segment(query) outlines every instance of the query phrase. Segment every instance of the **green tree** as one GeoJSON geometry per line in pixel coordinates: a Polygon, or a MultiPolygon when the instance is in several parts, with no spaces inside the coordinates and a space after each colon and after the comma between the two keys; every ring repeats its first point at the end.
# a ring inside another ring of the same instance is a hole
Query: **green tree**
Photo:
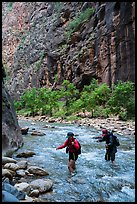
{"type": "Polygon", "coordinates": [[[134,83],[129,81],[125,82],[122,82],[121,80],[116,84],[114,86],[114,90],[113,88],[112,94],[107,104],[108,104],[110,108],[112,113],[120,116],[121,114],[121,119],[126,119],[135,115],[135,90],[134,83]]]}
{"type": "Polygon", "coordinates": [[[74,84],[69,82],[68,80],[64,80],[62,85],[63,85],[60,91],[61,95],[61,96],[64,100],[64,107],[68,115],[69,114],[73,111],[71,111],[71,106],[78,97],[79,93],[79,92],[76,88],[74,84]]]}
{"type": "Polygon", "coordinates": [[[59,100],[60,96],[58,91],[54,91],[50,89],[42,88],[40,88],[39,91],[37,99],[37,107],[39,110],[39,111],[42,115],[46,114],[52,116],[54,112],[55,111],[59,109],[59,100]]]}
{"type": "Polygon", "coordinates": [[[105,106],[106,103],[109,99],[111,90],[110,90],[109,86],[105,83],[102,84],[96,88],[95,89],[92,93],[92,97],[91,95],[92,100],[97,104],[95,105],[103,106],[101,105],[105,106]]]}
{"type": "Polygon", "coordinates": [[[110,89],[108,85],[104,83],[100,85],[97,84],[97,80],[93,79],[95,80],[92,80],[90,85],[88,86],[84,86],[84,88],[81,94],[80,101],[81,101],[80,106],[83,112],[87,111],[90,112],[91,112],[93,118],[94,114],[94,111],[97,110],[97,107],[101,106],[105,107],[105,105],[108,100],[110,96],[110,89]]]}
{"type": "Polygon", "coordinates": [[[36,88],[32,88],[32,89],[26,91],[21,97],[21,102],[25,109],[29,111],[30,113],[30,115],[35,116],[37,113],[37,99],[36,101],[37,95],[37,90],[36,88]]]}

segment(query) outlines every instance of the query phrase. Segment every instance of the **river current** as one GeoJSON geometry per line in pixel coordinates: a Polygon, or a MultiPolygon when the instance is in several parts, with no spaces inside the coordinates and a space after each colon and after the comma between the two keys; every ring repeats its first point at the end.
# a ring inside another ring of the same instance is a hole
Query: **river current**
{"type": "Polygon", "coordinates": [[[102,132],[91,127],[81,126],[76,125],[78,124],[61,124],[57,123],[49,124],[44,122],[34,121],[36,122],[30,121],[19,120],[19,125],[22,127],[29,127],[29,131],[28,134],[23,136],[24,142],[24,146],[16,152],[14,156],[18,153],[28,150],[35,152],[35,156],[25,159],[26,160],[33,165],[35,165],[45,169],[49,172],[49,175],[45,177],[50,179],[54,182],[52,191],[41,195],[41,198],[47,202],[135,202],[135,137],[130,137],[126,135],[120,135],[116,134],[120,141],[120,145],[117,149],[116,158],[116,164],[114,165],[109,161],[105,161],[104,157],[105,153],[105,143],[103,142],[99,143],[92,137],[99,136],[102,132]],[[64,143],[66,136],[68,131],[70,131],[77,135],[76,137],[81,144],[82,148],[82,152],[77,161],[76,162],[77,173],[74,177],[70,177],[67,166],[68,162],[68,154],[66,154],[65,149],[56,150],[56,147],[64,143]],[[34,129],[42,132],[46,134],[43,136],[32,136],[31,133],[34,129]],[[46,125],[51,127],[45,128],[46,125]]]}

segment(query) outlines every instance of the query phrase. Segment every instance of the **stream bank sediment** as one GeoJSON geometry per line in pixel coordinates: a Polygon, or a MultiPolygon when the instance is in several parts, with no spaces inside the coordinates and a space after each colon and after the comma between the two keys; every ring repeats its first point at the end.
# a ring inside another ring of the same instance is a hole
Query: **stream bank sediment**
{"type": "Polygon", "coordinates": [[[98,129],[96,130],[101,130],[102,128],[106,128],[110,131],[112,131],[112,130],[118,134],[123,135],[131,136],[135,136],[135,121],[130,120],[128,121],[123,121],[118,119],[118,117],[114,117],[103,119],[105,118],[88,118],[86,117],[79,120],[68,121],[64,119],[58,118],[51,118],[44,116],[26,117],[19,115],[18,118],[18,120],[23,120],[40,121],[50,123],[58,123],[73,124],[77,124],[80,126],[88,126],[98,129]]]}

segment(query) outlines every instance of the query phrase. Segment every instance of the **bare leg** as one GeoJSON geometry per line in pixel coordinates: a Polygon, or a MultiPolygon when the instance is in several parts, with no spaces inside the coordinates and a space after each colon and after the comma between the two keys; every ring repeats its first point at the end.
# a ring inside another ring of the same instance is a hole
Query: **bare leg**
{"type": "Polygon", "coordinates": [[[76,166],[75,165],[75,161],[74,160],[70,160],[68,163],[68,168],[71,173],[75,170],[76,166]]]}

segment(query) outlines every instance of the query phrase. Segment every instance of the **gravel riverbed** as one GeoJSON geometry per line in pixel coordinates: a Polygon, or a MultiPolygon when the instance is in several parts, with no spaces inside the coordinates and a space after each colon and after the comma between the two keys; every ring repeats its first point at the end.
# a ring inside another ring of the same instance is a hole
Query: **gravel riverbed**
{"type": "Polygon", "coordinates": [[[85,117],[87,118],[81,118],[80,120],[76,120],[70,121],[64,120],[60,118],[55,118],[55,119],[44,116],[26,117],[22,116],[18,116],[18,119],[24,120],[41,121],[49,123],[64,123],[77,124],[80,126],[90,126],[97,129],[98,130],[102,130],[100,129],[105,128],[109,130],[109,131],[113,131],[117,133],[118,134],[124,134],[130,136],[135,136],[135,121],[130,120],[128,121],[123,121],[118,119],[118,117],[106,118],[107,119],[101,118],[91,118],[85,117]]]}

